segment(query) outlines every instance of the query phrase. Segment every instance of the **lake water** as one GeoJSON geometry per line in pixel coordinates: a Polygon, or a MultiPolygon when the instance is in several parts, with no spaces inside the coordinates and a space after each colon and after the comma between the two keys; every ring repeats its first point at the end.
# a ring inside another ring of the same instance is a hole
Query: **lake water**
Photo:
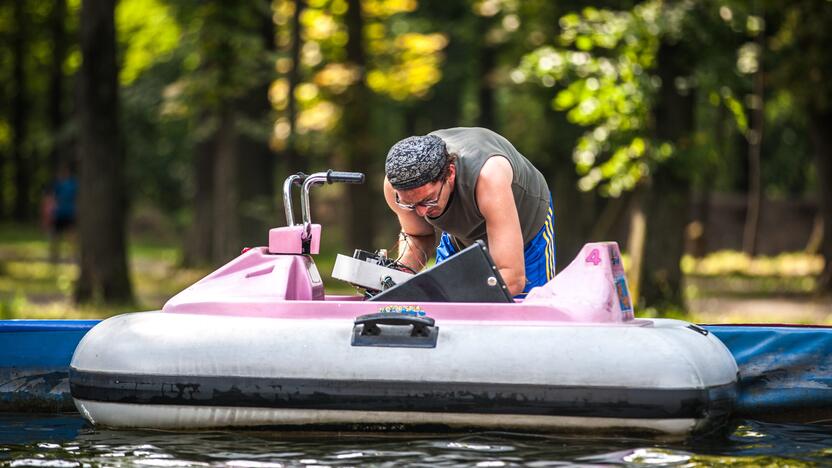
{"type": "Polygon", "coordinates": [[[467,466],[495,467],[520,465],[538,467],[573,465],[597,466],[632,465],[666,466],[761,465],[832,465],[832,426],[819,424],[775,424],[746,420],[736,421],[733,431],[727,437],[673,441],[637,437],[574,435],[531,435],[495,432],[392,435],[376,434],[306,434],[259,431],[216,431],[188,432],[99,430],[89,426],[79,415],[28,415],[0,414],[0,466],[74,467],[78,466],[225,467],[336,466],[467,466]]]}

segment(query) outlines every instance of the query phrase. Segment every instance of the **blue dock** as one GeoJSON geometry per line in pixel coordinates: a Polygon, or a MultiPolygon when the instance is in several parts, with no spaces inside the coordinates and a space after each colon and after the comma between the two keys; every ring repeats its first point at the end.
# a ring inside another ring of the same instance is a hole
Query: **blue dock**
{"type": "Polygon", "coordinates": [[[68,371],[71,358],[76,346],[86,333],[100,321],[96,320],[1,320],[0,325],[0,411],[17,412],[55,412],[74,411],[75,407],[69,392],[68,371]]]}

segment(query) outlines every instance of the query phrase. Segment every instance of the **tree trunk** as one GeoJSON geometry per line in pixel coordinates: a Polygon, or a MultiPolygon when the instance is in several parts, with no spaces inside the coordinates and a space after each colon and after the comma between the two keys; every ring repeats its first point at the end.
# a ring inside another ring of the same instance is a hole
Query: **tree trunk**
{"type": "Polygon", "coordinates": [[[214,224],[211,231],[213,235],[213,247],[212,258],[213,262],[224,263],[240,253],[240,247],[238,208],[239,204],[237,143],[238,139],[236,125],[236,120],[233,110],[223,105],[220,111],[220,120],[216,135],[217,139],[214,166],[214,195],[213,214],[214,224]]]}
{"type": "MultiPolygon", "coordinates": [[[[560,130],[550,132],[547,136],[546,151],[549,157],[539,161],[535,161],[535,165],[546,177],[553,198],[555,221],[556,264],[558,271],[566,267],[577,255],[585,242],[605,239],[591,238],[591,231],[597,220],[596,210],[597,194],[590,192],[581,192],[578,188],[578,177],[572,157],[573,145],[582,130],[568,122],[564,113],[555,111],[546,104],[544,115],[551,128],[560,130]]],[[[548,102],[548,98],[541,96],[541,101],[548,102]]]]}
{"type": "Polygon", "coordinates": [[[631,297],[634,305],[638,305],[641,295],[641,290],[643,279],[644,261],[646,257],[645,252],[646,230],[646,223],[644,207],[644,197],[648,189],[642,184],[634,189],[634,193],[631,199],[629,229],[627,250],[631,259],[627,274],[631,297]]]}
{"type": "MultiPolygon", "coordinates": [[[[185,265],[214,265],[225,262],[238,255],[243,246],[240,237],[240,194],[241,136],[237,129],[245,125],[255,136],[260,130],[241,122],[245,115],[245,109],[238,113],[237,108],[247,107],[246,95],[241,87],[246,85],[235,78],[241,64],[237,57],[239,37],[249,33],[255,28],[258,32],[264,25],[253,14],[260,15],[270,11],[270,7],[264,3],[254,5],[208,2],[203,11],[204,22],[200,34],[200,48],[203,56],[202,69],[204,73],[214,77],[210,85],[216,89],[202,103],[200,127],[209,135],[197,146],[193,166],[195,180],[194,207],[194,219],[186,245],[185,265]]],[[[260,49],[245,51],[254,54],[262,53],[260,49]]],[[[249,68],[245,73],[257,73],[249,68]]]]}
{"type": "Polygon", "coordinates": [[[297,148],[297,121],[299,113],[295,91],[300,83],[301,62],[302,34],[302,28],[301,15],[306,6],[305,0],[295,0],[295,9],[292,20],[292,42],[290,51],[291,65],[288,75],[287,115],[290,127],[290,131],[285,149],[283,153],[285,176],[295,173],[304,169],[301,163],[301,158],[297,148]]]}
{"type": "Polygon", "coordinates": [[[681,259],[684,252],[684,228],[689,219],[691,192],[689,180],[673,171],[663,171],[671,168],[659,168],[656,172],[651,185],[644,198],[645,241],[640,293],[645,306],[659,308],[661,312],[669,309],[684,310],[685,306],[682,285],[681,259]]]}
{"type": "Polygon", "coordinates": [[[442,79],[432,87],[427,99],[414,102],[406,111],[405,120],[405,130],[408,135],[426,134],[439,128],[457,127],[463,124],[462,111],[468,97],[465,92],[474,75],[476,54],[471,54],[472,49],[476,51],[478,36],[471,33],[476,27],[476,22],[481,19],[474,15],[469,2],[450,2],[443,0],[420,0],[418,14],[420,19],[436,26],[437,30],[444,31],[448,38],[448,42],[442,53],[445,57],[441,66],[442,79]]]}
{"type": "MultiPolygon", "coordinates": [[[[6,169],[8,158],[7,154],[5,153],[4,148],[0,147],[0,181],[6,180],[6,169]]],[[[0,222],[5,221],[6,219],[6,199],[4,190],[0,190],[0,222]]],[[[4,98],[6,97],[0,94],[0,98],[4,98]]]]}
{"type": "Polygon", "coordinates": [[[183,267],[194,267],[212,265],[213,239],[212,233],[214,222],[213,214],[215,142],[213,136],[196,144],[192,165],[194,182],[194,191],[192,199],[194,218],[188,230],[188,236],[184,239],[183,254],[183,267]]]}
{"type": "Polygon", "coordinates": [[[370,121],[370,104],[371,94],[366,84],[366,60],[363,39],[364,21],[362,15],[360,0],[349,0],[346,22],[348,31],[347,54],[347,62],[359,71],[360,77],[357,81],[345,94],[342,133],[342,137],[345,144],[345,163],[347,167],[337,169],[362,172],[366,174],[365,184],[345,186],[349,203],[346,224],[348,230],[345,235],[349,248],[369,248],[374,245],[375,221],[374,213],[379,197],[372,194],[379,192],[381,187],[376,187],[376,181],[374,176],[375,168],[373,157],[376,153],[373,139],[369,129],[370,121]]]}
{"type": "Polygon", "coordinates": [[[31,211],[30,188],[30,171],[26,148],[28,133],[29,104],[26,89],[25,57],[27,52],[26,35],[28,31],[26,17],[24,9],[24,0],[14,0],[14,21],[16,26],[12,41],[14,93],[12,107],[12,124],[13,128],[12,155],[15,191],[13,215],[14,219],[19,222],[26,222],[30,217],[31,211]]]}
{"type": "Polygon", "coordinates": [[[495,129],[495,114],[494,110],[495,104],[494,87],[493,83],[496,65],[498,49],[496,45],[488,43],[487,36],[489,30],[494,20],[492,17],[480,17],[479,21],[480,37],[482,41],[479,48],[479,67],[478,96],[479,112],[478,125],[485,128],[495,129]]]}
{"type": "Polygon", "coordinates": [[[59,164],[67,162],[64,156],[65,152],[62,150],[64,142],[62,136],[65,118],[63,106],[64,96],[63,88],[64,84],[63,64],[66,57],[67,41],[65,26],[66,14],[66,0],[53,0],[53,8],[50,19],[50,24],[52,44],[52,61],[50,65],[49,104],[49,119],[52,142],[49,154],[49,164],[52,173],[56,172],[59,164]]]}
{"type": "Polygon", "coordinates": [[[133,298],[127,265],[125,232],[127,205],[124,168],[124,154],[120,139],[115,27],[114,20],[115,0],[84,0],[81,9],[81,41],[82,64],[78,74],[80,95],[79,99],[81,163],[79,201],[80,277],[76,286],[75,297],[77,302],[89,302],[99,295],[105,303],[130,303],[133,298]]]}
{"type": "Polygon", "coordinates": [[[656,140],[673,142],[676,150],[674,158],[658,167],[652,174],[649,189],[644,195],[644,213],[646,225],[646,234],[641,291],[642,302],[648,306],[672,309],[685,309],[682,287],[681,259],[684,252],[684,230],[689,218],[691,195],[691,183],[683,163],[692,142],[695,100],[693,89],[682,95],[675,85],[677,78],[688,76],[693,66],[691,56],[678,46],[662,44],[658,54],[658,74],[662,82],[653,111],[656,140]]]}
{"type": "Polygon", "coordinates": [[[820,249],[825,261],[825,266],[817,284],[818,292],[827,294],[832,292],[832,137],[829,133],[829,129],[832,128],[832,110],[816,111],[810,110],[809,124],[811,137],[814,147],[817,178],[819,210],[823,225],[823,238],[820,249]]]}
{"type": "Polygon", "coordinates": [[[553,176],[547,178],[553,199],[555,219],[556,270],[564,269],[577,255],[584,243],[589,241],[589,232],[586,214],[594,213],[593,194],[580,192],[577,186],[578,177],[573,163],[568,159],[562,164],[558,164],[553,176]]]}
{"type": "MultiPolygon", "coordinates": [[[[748,189],[746,218],[743,233],[743,251],[750,256],[755,255],[756,251],[761,203],[761,157],[764,119],[764,78],[762,64],[761,62],[758,69],[754,74],[753,81],[751,127],[748,133],[749,146],[748,151],[748,189]]],[[[764,50],[763,33],[758,33],[757,40],[760,50],[764,50]]]]}
{"type": "Polygon", "coordinates": [[[480,112],[478,121],[479,125],[485,128],[494,129],[495,125],[494,109],[495,105],[494,86],[492,82],[495,71],[497,51],[495,47],[489,46],[485,46],[481,53],[481,64],[482,68],[479,86],[479,108],[480,112]]]}
{"type": "MultiPolygon", "coordinates": [[[[254,87],[243,97],[238,107],[251,131],[241,132],[238,139],[239,157],[239,201],[240,241],[243,246],[265,245],[269,228],[278,225],[278,211],[275,202],[274,172],[275,166],[275,156],[269,145],[273,119],[268,94],[270,85],[274,77],[274,65],[271,57],[263,53],[258,77],[262,75],[262,84],[254,87]]],[[[271,55],[275,49],[275,28],[269,1],[261,1],[253,10],[260,27],[260,35],[263,42],[263,51],[271,55]]]]}

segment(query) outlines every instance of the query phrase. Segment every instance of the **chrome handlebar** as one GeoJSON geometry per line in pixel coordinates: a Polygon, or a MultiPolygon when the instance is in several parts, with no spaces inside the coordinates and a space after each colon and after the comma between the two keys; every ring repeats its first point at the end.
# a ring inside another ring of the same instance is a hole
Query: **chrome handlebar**
{"type": "Polygon", "coordinates": [[[365,174],[357,172],[343,172],[329,170],[325,172],[320,172],[307,175],[301,172],[291,175],[284,181],[283,188],[283,198],[287,224],[289,226],[295,226],[292,203],[292,185],[301,185],[301,206],[305,237],[308,236],[311,226],[311,219],[310,200],[309,193],[312,186],[327,183],[331,184],[336,182],[358,184],[363,183],[365,179],[365,174]]]}

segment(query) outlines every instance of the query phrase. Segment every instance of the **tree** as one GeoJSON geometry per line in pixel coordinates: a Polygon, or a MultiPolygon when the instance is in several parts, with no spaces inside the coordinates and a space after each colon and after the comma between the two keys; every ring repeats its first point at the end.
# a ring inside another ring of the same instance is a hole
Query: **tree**
{"type": "Polygon", "coordinates": [[[370,120],[371,94],[366,81],[367,61],[364,40],[365,21],[363,17],[361,0],[349,0],[345,23],[348,36],[346,47],[346,66],[355,71],[356,76],[352,85],[342,96],[344,110],[340,133],[344,151],[345,167],[364,172],[366,176],[364,184],[348,188],[348,219],[352,220],[346,233],[348,245],[356,247],[372,243],[375,230],[374,202],[372,194],[378,191],[376,185],[380,185],[375,177],[376,167],[374,155],[378,152],[377,146],[370,130],[370,120]]]}
{"type": "Polygon", "coordinates": [[[440,0],[423,0],[414,15],[416,19],[427,22],[440,31],[447,31],[447,46],[442,50],[445,57],[441,65],[441,78],[423,98],[407,102],[404,109],[404,133],[408,135],[425,134],[436,129],[458,126],[466,122],[463,118],[467,88],[470,81],[481,78],[473,71],[472,61],[476,56],[470,52],[476,47],[477,38],[474,32],[476,19],[468,2],[451,2],[440,0]]]}
{"type": "Polygon", "coordinates": [[[25,72],[25,61],[27,45],[27,35],[29,31],[24,0],[14,0],[15,33],[12,40],[13,58],[13,80],[15,84],[12,107],[12,126],[13,130],[12,157],[14,172],[15,199],[13,214],[15,220],[22,222],[29,219],[31,212],[29,196],[31,178],[30,177],[31,171],[27,143],[29,124],[29,114],[30,104],[27,89],[27,78],[25,72]]]}
{"type": "Polygon", "coordinates": [[[52,60],[50,64],[49,77],[49,121],[52,138],[49,160],[51,170],[56,171],[60,163],[67,159],[66,153],[62,148],[64,141],[61,137],[64,132],[65,121],[64,100],[64,76],[63,67],[67,52],[67,38],[65,21],[67,13],[66,0],[53,0],[53,7],[49,20],[52,48],[52,60]]]}
{"type": "Polygon", "coordinates": [[[814,147],[816,162],[816,169],[818,180],[818,196],[824,236],[821,251],[825,260],[825,266],[818,280],[817,291],[827,294],[832,292],[832,139],[829,135],[829,130],[832,126],[832,109],[818,109],[810,114],[811,126],[811,135],[814,147]]]}
{"type": "Polygon", "coordinates": [[[695,55],[683,44],[666,41],[661,44],[657,56],[656,75],[662,82],[651,113],[655,128],[653,139],[671,143],[677,152],[674,158],[656,167],[646,182],[648,186],[642,208],[646,227],[644,244],[649,247],[649,251],[643,251],[643,266],[640,293],[643,302],[655,307],[676,307],[684,305],[682,282],[681,259],[684,252],[683,232],[688,221],[691,198],[691,178],[687,171],[685,159],[690,159],[694,129],[694,110],[695,96],[693,90],[680,90],[675,83],[690,77],[696,63],[695,55]]]}
{"type": "Polygon", "coordinates": [[[214,264],[226,261],[239,252],[243,242],[262,243],[266,226],[273,221],[273,198],[274,157],[269,146],[271,127],[268,91],[273,71],[274,28],[270,1],[253,3],[226,5],[221,2],[179,4],[179,15],[192,31],[197,41],[188,45],[199,59],[199,77],[182,77],[184,91],[181,99],[188,104],[195,142],[192,166],[194,218],[185,242],[185,265],[214,264]]]}
{"type": "Polygon", "coordinates": [[[127,202],[124,168],[124,152],[121,142],[119,107],[118,69],[116,59],[116,43],[114,13],[116,0],[84,0],[82,4],[80,39],[82,62],[78,77],[80,130],[79,141],[81,167],[80,174],[79,207],[80,274],[75,291],[76,302],[88,302],[98,297],[106,302],[132,302],[133,298],[126,258],[126,224],[127,202]]]}
{"type": "Polygon", "coordinates": [[[642,293],[644,303],[653,306],[683,308],[680,264],[683,232],[689,203],[693,168],[704,164],[694,147],[694,111],[697,69],[692,65],[699,62],[709,36],[701,31],[720,27],[691,2],[664,2],[651,0],[637,4],[630,10],[602,10],[589,7],[578,13],[564,15],[559,22],[563,29],[555,45],[541,47],[524,58],[518,71],[525,77],[538,80],[546,86],[560,85],[553,102],[555,108],[566,112],[570,121],[589,128],[577,142],[573,155],[581,179],[578,185],[584,190],[596,189],[604,196],[618,197],[626,191],[636,189],[636,203],[630,239],[633,246],[650,246],[650,252],[632,248],[631,283],[636,294],[642,293]],[[642,240],[637,237],[640,232],[647,237],[642,240]]]}
{"type": "Polygon", "coordinates": [[[268,97],[274,74],[275,32],[272,9],[269,1],[258,2],[252,23],[258,29],[263,59],[259,61],[256,72],[261,78],[260,82],[250,88],[239,100],[241,130],[238,141],[239,155],[239,171],[240,201],[239,212],[241,241],[245,245],[263,245],[267,238],[267,229],[276,225],[275,192],[275,179],[276,155],[270,146],[274,118],[271,104],[268,97]]]}
{"type": "Polygon", "coordinates": [[[773,83],[789,90],[808,117],[809,134],[813,145],[818,203],[823,226],[823,238],[821,248],[825,261],[825,267],[819,278],[817,288],[820,293],[832,293],[832,135],[828,132],[832,125],[832,61],[826,45],[832,41],[829,25],[832,20],[832,3],[806,0],[783,4],[774,1],[769,6],[777,12],[781,22],[773,33],[770,45],[780,66],[776,72],[772,72],[773,83]]]}
{"type": "Polygon", "coordinates": [[[350,246],[372,245],[377,229],[375,213],[384,208],[378,178],[385,149],[381,144],[401,135],[399,123],[408,105],[426,97],[439,78],[440,51],[446,44],[445,35],[425,32],[431,25],[411,19],[409,14],[418,6],[416,2],[336,0],[329,2],[304,2],[300,23],[303,28],[281,27],[293,23],[298,10],[294,2],[279,2],[277,16],[279,44],[283,54],[276,66],[283,76],[273,84],[271,97],[278,114],[273,144],[283,152],[290,148],[303,153],[306,171],[328,164],[347,170],[364,172],[368,177],[364,185],[341,188],[347,201],[343,234],[350,246]],[[292,58],[300,41],[299,61],[292,58]]]}
{"type": "Polygon", "coordinates": [[[299,112],[296,91],[301,81],[301,52],[303,44],[302,25],[301,18],[306,5],[304,0],[296,0],[292,14],[291,25],[291,40],[289,56],[290,67],[287,73],[288,86],[287,91],[286,121],[287,135],[285,146],[283,152],[285,164],[285,174],[292,174],[301,170],[301,155],[298,148],[296,130],[298,123],[298,116],[299,112]]]}

